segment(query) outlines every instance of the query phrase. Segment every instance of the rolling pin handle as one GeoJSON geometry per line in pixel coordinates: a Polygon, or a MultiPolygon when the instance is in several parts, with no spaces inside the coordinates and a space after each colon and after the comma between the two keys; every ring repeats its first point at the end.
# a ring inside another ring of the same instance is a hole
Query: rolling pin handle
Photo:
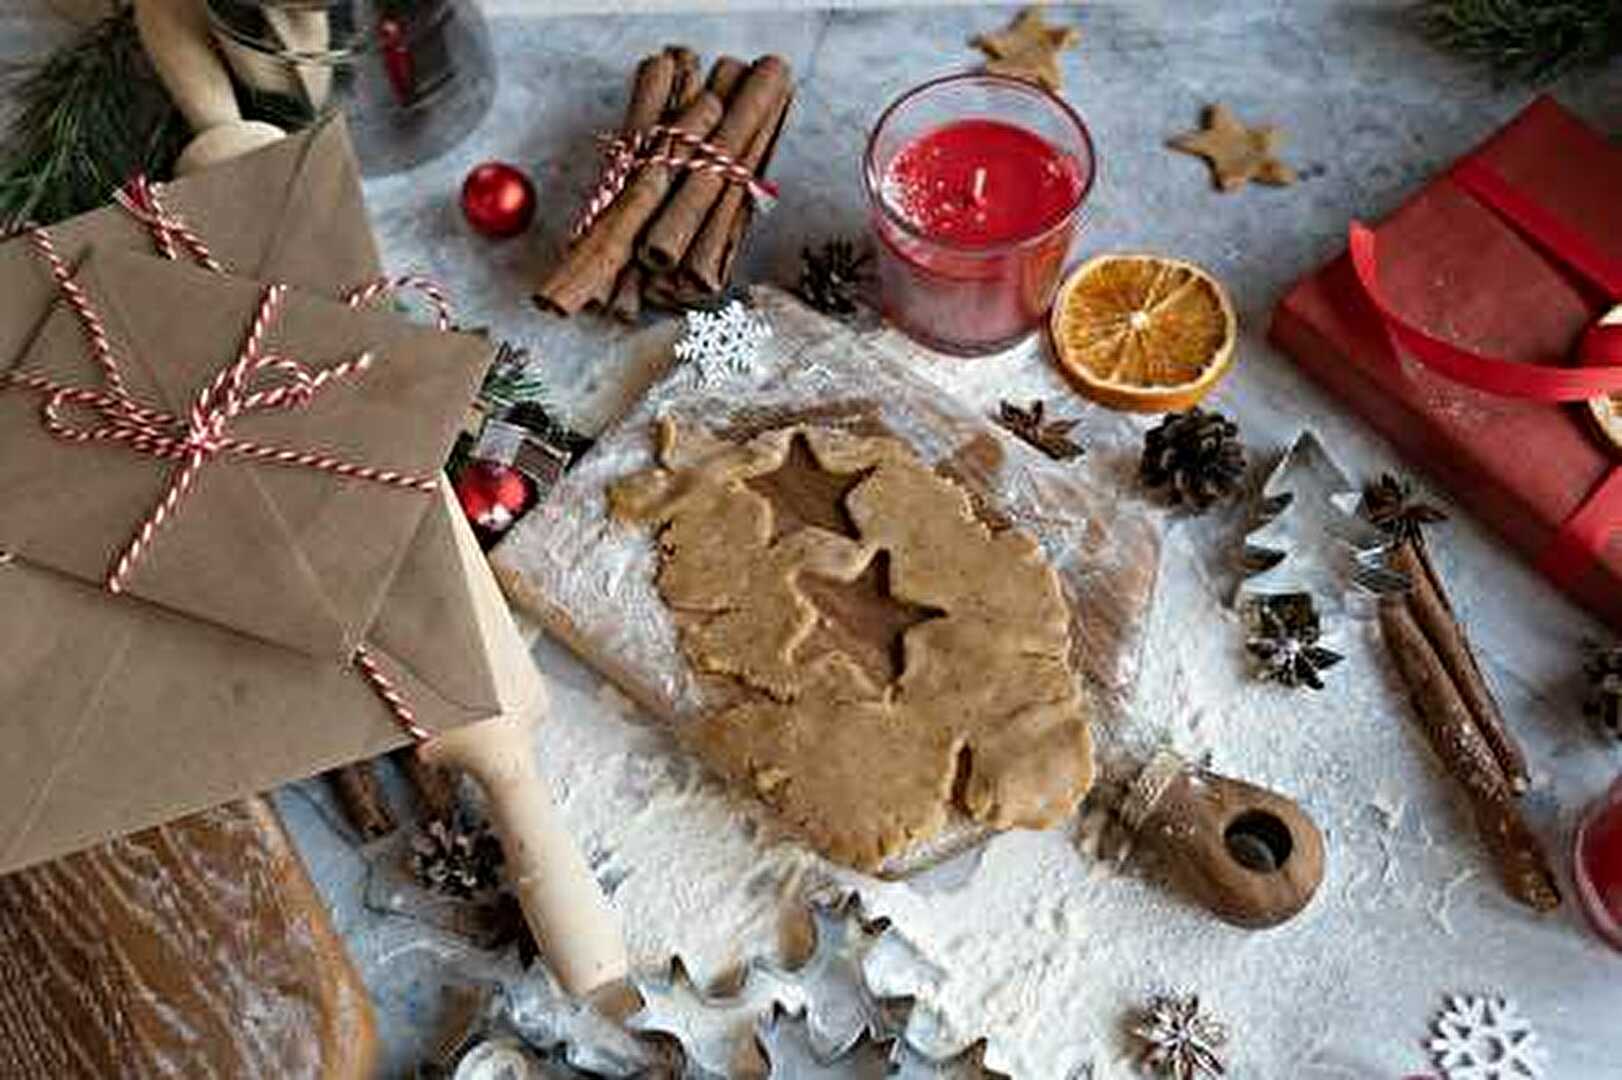
{"type": "Polygon", "coordinates": [[[567,833],[549,793],[548,782],[536,767],[533,735],[537,718],[508,715],[442,733],[419,747],[418,752],[429,763],[459,767],[473,776],[486,791],[491,816],[502,843],[506,870],[542,955],[566,992],[583,997],[626,979],[628,962],[620,920],[599,887],[577,845],[567,833]]]}
{"type": "Polygon", "coordinates": [[[1273,927],[1293,917],[1307,906],[1322,881],[1325,855],[1322,834],[1296,802],[1269,790],[1234,779],[1191,768],[1176,755],[1163,751],[1144,768],[1121,807],[1121,816],[1139,842],[1161,851],[1176,883],[1194,899],[1226,921],[1247,928],[1273,927]]]}

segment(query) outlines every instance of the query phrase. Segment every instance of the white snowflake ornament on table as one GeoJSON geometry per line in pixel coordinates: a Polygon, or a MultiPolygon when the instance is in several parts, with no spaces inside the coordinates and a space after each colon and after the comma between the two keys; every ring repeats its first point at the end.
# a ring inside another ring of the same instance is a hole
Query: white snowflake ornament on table
{"type": "Polygon", "coordinates": [[[1447,1080],[1539,1080],[1543,1077],[1544,1051],[1528,1019],[1508,999],[1454,995],[1448,998],[1447,1007],[1435,1020],[1435,1034],[1427,1044],[1435,1065],[1447,1080]]]}
{"type": "Polygon", "coordinates": [[[1218,1053],[1230,1037],[1226,1025],[1200,1010],[1198,995],[1157,994],[1150,999],[1132,1028],[1132,1033],[1144,1043],[1142,1064],[1173,1080],[1204,1080],[1225,1076],[1225,1067],[1218,1053]]]}
{"type": "Polygon", "coordinates": [[[694,381],[703,386],[721,377],[743,375],[752,370],[762,345],[772,337],[773,331],[765,317],[736,298],[716,311],[693,310],[686,315],[684,334],[673,347],[674,355],[692,368],[694,381]]]}

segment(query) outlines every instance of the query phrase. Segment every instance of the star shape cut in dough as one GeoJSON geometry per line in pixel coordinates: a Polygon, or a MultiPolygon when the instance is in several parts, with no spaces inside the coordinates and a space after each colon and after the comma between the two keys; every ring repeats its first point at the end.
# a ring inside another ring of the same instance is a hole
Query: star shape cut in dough
{"type": "Polygon", "coordinates": [[[824,469],[811,451],[804,434],[797,433],[792,439],[782,465],[772,472],[748,478],[745,482],[749,488],[766,499],[772,509],[772,544],[804,527],[816,527],[856,541],[860,537],[845,505],[845,497],[873,473],[871,467],[848,473],[836,473],[824,469]]]}
{"type": "Polygon", "coordinates": [[[915,626],[947,615],[943,610],[907,601],[894,593],[889,552],[877,551],[856,578],[847,583],[815,575],[802,575],[800,587],[817,609],[825,630],[848,656],[871,677],[878,688],[897,683],[905,667],[904,635],[915,626]]]}
{"type": "Polygon", "coordinates": [[[1216,104],[1205,109],[1202,130],[1181,134],[1169,140],[1168,145],[1173,149],[1205,158],[1210,165],[1216,187],[1225,192],[1237,190],[1251,180],[1277,186],[1291,185],[1298,177],[1297,171],[1276,157],[1285,137],[1282,131],[1271,125],[1247,128],[1226,105],[1216,104]]]}
{"type": "Polygon", "coordinates": [[[1054,27],[1047,25],[1040,8],[1028,7],[1020,12],[1004,31],[976,36],[971,43],[988,56],[985,67],[988,72],[1034,81],[1055,92],[1062,87],[1062,77],[1058,62],[1058,53],[1079,41],[1079,32],[1072,27],[1054,27]]]}

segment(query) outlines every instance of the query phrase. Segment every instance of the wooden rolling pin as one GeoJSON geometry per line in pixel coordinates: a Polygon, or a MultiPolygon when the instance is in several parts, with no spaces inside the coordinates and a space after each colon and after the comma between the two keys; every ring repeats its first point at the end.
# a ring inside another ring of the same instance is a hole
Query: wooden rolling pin
{"type": "Polygon", "coordinates": [[[1267,789],[1191,767],[1170,751],[1161,751],[1142,769],[1119,808],[1120,817],[1139,843],[1159,851],[1180,889],[1224,920],[1244,928],[1266,928],[1285,922],[1307,906],[1323,879],[1325,853],[1321,832],[1295,802],[1267,789]]]}
{"type": "Polygon", "coordinates": [[[618,916],[600,889],[577,845],[566,831],[549,794],[547,782],[535,767],[534,719],[510,715],[440,734],[417,751],[429,763],[460,768],[472,775],[484,788],[505,858],[505,868],[541,953],[566,991],[583,997],[622,982],[628,973],[628,960],[618,916]]]}
{"type": "Polygon", "coordinates": [[[545,690],[484,555],[447,484],[441,484],[441,494],[481,618],[496,621],[492,665],[518,665],[536,681],[530,700],[510,702],[503,716],[443,733],[417,748],[427,762],[464,769],[484,788],[493,821],[502,843],[506,870],[542,956],[567,992],[583,997],[593,996],[600,1006],[618,995],[629,969],[621,924],[553,804],[548,782],[537,767],[535,731],[545,710],[545,690]]]}
{"type": "Polygon", "coordinates": [[[134,0],[135,20],[146,51],[170,95],[195,134],[176,162],[176,173],[185,174],[230,159],[284,137],[284,131],[270,124],[242,118],[228,73],[214,49],[202,0],[134,0]]]}

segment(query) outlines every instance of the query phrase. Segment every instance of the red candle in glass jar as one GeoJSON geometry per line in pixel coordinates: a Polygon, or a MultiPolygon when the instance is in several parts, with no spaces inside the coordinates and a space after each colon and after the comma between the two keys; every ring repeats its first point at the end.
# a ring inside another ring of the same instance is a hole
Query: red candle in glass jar
{"type": "Polygon", "coordinates": [[[974,355],[1008,347],[1040,325],[1054,293],[1094,171],[1094,156],[1085,126],[1070,108],[1047,91],[1026,82],[993,75],[975,74],[946,77],[916,88],[891,105],[877,125],[867,148],[866,179],[874,230],[879,242],[879,275],[886,315],[911,335],[936,349],[974,355]]]}
{"type": "Polygon", "coordinates": [[[1574,875],[1580,901],[1596,930],[1613,946],[1622,950],[1622,778],[1619,778],[1587,814],[1577,833],[1575,843],[1574,875]]]}

